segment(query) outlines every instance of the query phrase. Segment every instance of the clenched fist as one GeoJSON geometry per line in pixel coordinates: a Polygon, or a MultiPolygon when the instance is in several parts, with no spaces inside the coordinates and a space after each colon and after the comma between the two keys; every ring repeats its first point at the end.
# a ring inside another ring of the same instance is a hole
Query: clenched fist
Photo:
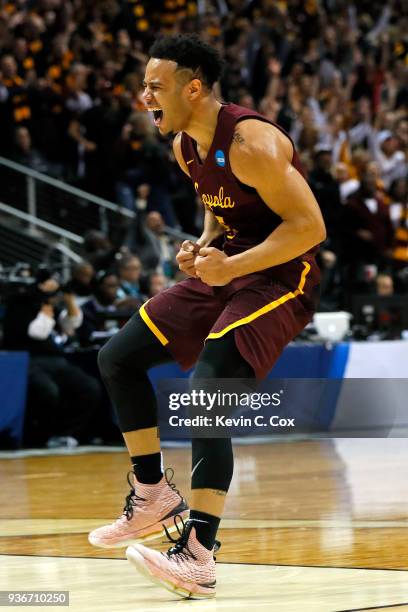
{"type": "Polygon", "coordinates": [[[200,248],[199,244],[195,244],[189,240],[185,240],[182,244],[180,249],[176,257],[178,264],[180,270],[186,274],[190,276],[197,277],[195,266],[195,261],[200,248]]]}
{"type": "Polygon", "coordinates": [[[232,275],[228,260],[229,260],[228,256],[222,251],[213,247],[206,247],[199,250],[199,254],[195,259],[195,268],[196,276],[200,278],[202,281],[211,286],[224,286],[233,280],[234,276],[232,275]]]}

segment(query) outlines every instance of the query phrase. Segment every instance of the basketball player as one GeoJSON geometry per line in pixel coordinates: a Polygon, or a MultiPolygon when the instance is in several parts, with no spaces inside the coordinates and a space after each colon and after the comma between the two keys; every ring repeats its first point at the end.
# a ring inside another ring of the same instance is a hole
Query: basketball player
{"type": "MultiPolygon", "coordinates": [[[[121,331],[108,342],[99,354],[100,369],[117,412],[119,421],[132,461],[134,473],[123,516],[111,525],[97,529],[90,534],[90,542],[102,546],[123,546],[136,539],[142,539],[170,524],[177,514],[186,514],[187,506],[174,485],[162,472],[155,396],[146,372],[150,367],[174,359],[185,369],[196,364],[194,378],[264,378],[284,348],[312,318],[319,276],[314,257],[316,246],[325,239],[325,228],[319,208],[302,174],[298,157],[288,136],[278,127],[252,110],[218,101],[212,87],[221,74],[221,61],[217,51],[194,35],[161,38],[153,45],[146,69],[144,100],[161,135],[174,134],[174,153],[181,168],[191,179],[205,207],[204,229],[196,247],[185,241],[177,257],[180,269],[188,275],[187,279],[162,292],[146,303],[121,331]]],[[[231,439],[192,440],[192,485],[190,518],[179,529],[180,536],[165,555],[140,544],[128,547],[127,558],[146,576],[183,597],[203,598],[215,596],[215,576],[214,543],[233,471],[231,439]]]]}

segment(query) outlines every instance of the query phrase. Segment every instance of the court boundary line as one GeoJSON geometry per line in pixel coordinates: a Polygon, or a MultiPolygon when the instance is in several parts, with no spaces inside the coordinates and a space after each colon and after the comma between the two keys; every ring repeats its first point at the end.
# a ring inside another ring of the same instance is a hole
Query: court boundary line
{"type": "Polygon", "coordinates": [[[400,607],[406,605],[408,605],[408,602],[402,602],[404,603],[392,604],[387,604],[378,606],[370,607],[358,608],[339,610],[333,612],[362,612],[372,610],[376,610],[380,609],[400,607]]]}
{"type": "MultiPolygon", "coordinates": [[[[325,524],[319,525],[315,519],[280,519],[286,523],[291,521],[295,523],[305,523],[301,527],[305,530],[326,530],[350,528],[357,530],[381,530],[408,529],[408,521],[401,522],[395,521],[395,525],[390,524],[372,527],[369,520],[366,526],[357,526],[353,523],[325,524]]],[[[0,533],[0,542],[2,538],[19,538],[54,537],[59,536],[82,535],[88,533],[92,527],[87,527],[82,531],[56,531],[36,533],[18,533],[10,534],[0,533]]],[[[279,524],[268,526],[247,525],[241,526],[221,526],[219,530],[225,530],[229,531],[236,530],[280,530],[287,530],[296,529],[299,525],[287,525],[281,526],[279,524]]],[[[9,521],[34,521],[38,520],[43,521],[56,519],[38,518],[40,519],[0,517],[0,529],[2,522],[9,521]]],[[[267,519],[224,519],[226,520],[248,522],[269,520],[267,519]]],[[[85,521],[97,522],[108,521],[109,519],[101,519],[97,518],[83,519],[85,521]]],[[[376,523],[382,521],[371,521],[371,523],[376,523]]],[[[71,519],[61,519],[65,521],[71,519]]],[[[280,520],[276,518],[276,523],[280,520]]]]}
{"type": "MultiPolygon", "coordinates": [[[[221,525],[219,529],[230,531],[238,529],[264,529],[268,530],[287,529],[295,529],[300,526],[305,529],[311,530],[328,529],[339,529],[350,528],[355,530],[408,529],[408,520],[398,520],[392,521],[372,519],[358,519],[350,521],[325,520],[313,519],[272,519],[246,518],[240,519],[228,517],[224,517],[223,521],[227,524],[221,525]],[[228,525],[231,521],[237,521],[248,524],[242,526],[228,525]],[[274,524],[268,525],[262,524],[270,520],[274,524]],[[259,521],[262,525],[256,525],[259,521]]],[[[0,516],[0,528],[5,521],[25,521],[35,524],[36,521],[87,521],[91,523],[96,522],[109,521],[108,517],[73,517],[69,518],[53,517],[35,517],[37,518],[25,517],[0,516]]],[[[0,538],[16,538],[42,536],[71,535],[79,535],[87,532],[88,527],[83,531],[47,531],[40,533],[24,533],[6,534],[0,533],[0,538]]]]}
{"type": "MultiPolygon", "coordinates": [[[[244,522],[257,521],[281,521],[297,523],[321,522],[328,526],[332,522],[338,521],[338,524],[334,527],[347,527],[356,523],[398,523],[398,527],[400,527],[399,523],[404,523],[408,528],[408,519],[395,519],[395,521],[384,519],[355,519],[348,521],[341,522],[341,519],[306,519],[302,518],[290,519],[268,519],[256,517],[254,518],[234,518],[230,516],[226,516],[221,519],[227,521],[240,521],[244,522]]],[[[51,521],[55,520],[68,521],[72,520],[91,521],[108,520],[105,515],[101,517],[95,516],[90,517],[86,516],[74,517],[62,518],[58,516],[35,517],[35,518],[28,516],[0,516],[0,521],[51,521]]],[[[276,527],[262,527],[262,529],[276,529],[276,527]]]]}
{"type": "MultiPolygon", "coordinates": [[[[0,450],[0,460],[4,460],[37,457],[62,456],[74,456],[92,454],[98,453],[103,454],[127,453],[126,446],[100,446],[78,445],[80,446],[68,449],[63,447],[54,449],[42,448],[13,449],[9,450],[0,450]]],[[[294,433],[283,434],[278,434],[267,436],[245,436],[232,438],[233,444],[238,446],[259,445],[272,443],[309,442],[314,442],[320,440],[329,440],[336,439],[329,435],[294,433]]],[[[179,449],[189,448],[191,445],[191,438],[183,440],[162,440],[161,443],[162,448],[179,449]]]]}
{"type": "MultiPolygon", "coordinates": [[[[217,561],[217,565],[245,565],[271,567],[284,567],[295,568],[318,569],[338,569],[354,571],[355,570],[378,571],[401,572],[408,572],[408,569],[398,568],[381,568],[359,567],[337,566],[307,565],[294,564],[296,565],[287,564],[243,562],[235,561],[217,561]]],[[[100,557],[80,556],[52,555],[46,554],[42,555],[38,554],[16,553],[4,553],[0,552],[0,557],[14,556],[46,558],[79,559],[105,560],[122,561],[126,561],[126,558],[114,557],[100,557]]],[[[357,612],[354,610],[345,610],[343,611],[336,611],[339,612],[357,612]]],[[[397,604],[400,605],[407,605],[405,604],[397,604]]],[[[362,610],[366,610],[364,607],[362,610]]]]}

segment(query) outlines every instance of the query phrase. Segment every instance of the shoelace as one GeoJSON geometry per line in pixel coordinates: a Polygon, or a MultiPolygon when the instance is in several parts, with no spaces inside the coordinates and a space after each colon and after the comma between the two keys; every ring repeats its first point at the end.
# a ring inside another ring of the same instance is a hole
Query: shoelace
{"type": "MultiPolygon", "coordinates": [[[[195,555],[190,550],[188,547],[188,541],[191,530],[193,526],[193,521],[188,520],[185,524],[181,515],[175,515],[173,521],[179,535],[179,537],[174,540],[168,531],[167,527],[163,524],[164,529],[167,537],[170,542],[174,543],[174,546],[170,548],[167,552],[162,554],[169,558],[173,555],[176,555],[175,558],[177,562],[181,559],[190,557],[196,559],[195,555]],[[180,530],[179,524],[181,521],[182,529],[180,530]],[[176,519],[180,519],[178,523],[176,519]]],[[[218,552],[221,546],[221,542],[219,540],[215,540],[214,545],[214,553],[218,552]]],[[[216,560],[215,555],[213,560],[216,560]]]]}
{"type": "Polygon", "coordinates": [[[129,485],[131,489],[128,495],[126,496],[125,501],[126,502],[123,510],[123,514],[125,514],[128,521],[133,517],[134,507],[138,502],[147,500],[136,494],[135,489],[130,479],[130,475],[134,475],[133,471],[129,471],[127,475],[127,480],[129,485]]]}
{"type": "Polygon", "coordinates": [[[166,482],[169,487],[181,497],[182,497],[174,482],[172,482],[172,478],[174,477],[174,470],[171,468],[166,468],[165,472],[164,473],[166,482]]]}
{"type": "Polygon", "coordinates": [[[195,560],[197,559],[188,547],[188,541],[193,523],[188,521],[185,524],[181,515],[176,515],[173,520],[178,533],[179,537],[175,539],[171,536],[166,526],[163,525],[168,540],[174,544],[166,553],[162,553],[170,559],[173,556],[178,563],[181,559],[187,559],[190,557],[195,560]],[[183,529],[180,529],[180,521],[183,529]]]}
{"type": "MultiPolygon", "coordinates": [[[[137,504],[137,502],[146,501],[145,499],[137,494],[133,485],[130,479],[134,474],[133,471],[129,471],[127,475],[127,479],[128,483],[131,488],[130,493],[126,496],[125,500],[126,502],[123,511],[128,521],[133,517],[134,508],[137,504]]],[[[172,479],[174,476],[174,470],[171,468],[167,468],[165,471],[165,477],[167,485],[175,492],[181,497],[182,497],[180,493],[172,479]]]]}

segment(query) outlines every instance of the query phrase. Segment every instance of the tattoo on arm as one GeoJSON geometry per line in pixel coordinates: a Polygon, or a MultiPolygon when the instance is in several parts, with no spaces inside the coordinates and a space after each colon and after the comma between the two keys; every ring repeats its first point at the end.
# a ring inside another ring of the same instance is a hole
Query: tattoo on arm
{"type": "Polygon", "coordinates": [[[233,134],[232,141],[233,142],[237,144],[242,144],[244,143],[244,139],[237,129],[233,134]]]}

